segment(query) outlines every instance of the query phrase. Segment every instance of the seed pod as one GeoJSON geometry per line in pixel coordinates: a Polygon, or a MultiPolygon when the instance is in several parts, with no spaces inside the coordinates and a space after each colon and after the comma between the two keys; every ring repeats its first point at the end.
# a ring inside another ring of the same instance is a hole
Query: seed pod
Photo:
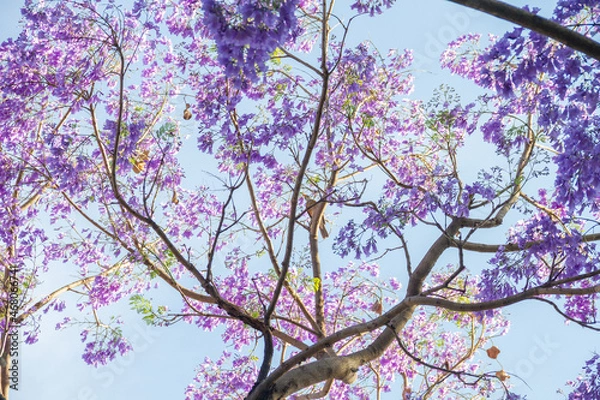
{"type": "Polygon", "coordinates": [[[497,378],[501,381],[505,381],[506,379],[510,378],[510,375],[508,374],[503,370],[499,371],[498,370],[495,374],[497,378]]]}
{"type": "Polygon", "coordinates": [[[137,158],[142,161],[148,161],[149,159],[149,150],[145,149],[146,150],[138,151],[138,156],[137,158]]]}
{"type": "Polygon", "coordinates": [[[190,120],[192,117],[192,113],[190,110],[191,105],[186,103],[186,108],[184,111],[183,116],[184,120],[190,120]]]}
{"type": "Polygon", "coordinates": [[[370,311],[377,313],[379,315],[381,315],[383,310],[383,305],[381,300],[379,300],[371,306],[370,311]]]}
{"type": "Polygon", "coordinates": [[[495,346],[493,346],[486,350],[487,356],[495,360],[500,352],[500,350],[495,346]]]}
{"type": "Polygon", "coordinates": [[[137,150],[135,154],[131,161],[133,168],[133,172],[137,174],[143,172],[146,166],[146,161],[150,160],[149,159],[149,152],[147,149],[141,151],[137,150]]]}
{"type": "Polygon", "coordinates": [[[140,160],[134,160],[133,163],[133,172],[137,174],[142,173],[145,168],[146,164],[144,161],[140,160]]]}

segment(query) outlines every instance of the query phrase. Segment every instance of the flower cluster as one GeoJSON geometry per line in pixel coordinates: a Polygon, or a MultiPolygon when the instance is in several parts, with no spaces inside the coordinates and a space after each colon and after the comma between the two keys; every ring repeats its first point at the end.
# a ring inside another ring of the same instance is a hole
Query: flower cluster
{"type": "Polygon", "coordinates": [[[82,357],[86,363],[95,367],[106,364],[114,359],[118,355],[124,355],[133,349],[131,346],[122,336],[117,335],[112,337],[99,340],[87,343],[82,357]]]}
{"type": "Polygon", "coordinates": [[[573,392],[570,393],[568,399],[571,400],[580,400],[596,398],[600,397],[600,355],[596,353],[593,357],[586,362],[583,368],[583,374],[573,381],[568,382],[568,385],[574,388],[573,392]]]}
{"type": "MultiPolygon", "coordinates": [[[[548,284],[558,280],[567,279],[595,271],[599,256],[593,243],[585,243],[580,233],[576,230],[567,230],[556,222],[556,215],[564,214],[566,210],[556,207],[554,216],[544,212],[539,212],[528,220],[521,221],[511,229],[508,238],[508,244],[519,246],[520,251],[507,251],[504,246],[499,249],[495,257],[489,261],[495,268],[485,270],[482,275],[484,289],[481,295],[482,300],[490,300],[512,295],[523,289],[527,289],[536,286],[548,284]]],[[[596,311],[591,302],[584,302],[589,305],[572,317],[582,315],[595,315],[596,311]]],[[[577,284],[585,286],[587,281],[577,281],[573,283],[567,283],[563,286],[570,286],[577,284]]],[[[580,302],[583,298],[571,298],[571,301],[580,302]]]]}
{"type": "Polygon", "coordinates": [[[266,70],[266,62],[277,48],[293,38],[297,33],[297,19],[295,15],[298,0],[269,1],[261,0],[250,0],[231,2],[211,0],[205,0],[202,7],[204,12],[203,22],[210,35],[215,41],[217,47],[218,59],[225,68],[225,74],[233,78],[237,85],[241,85],[248,81],[257,81],[258,73],[266,70]]]}
{"type": "MultiPolygon", "coordinates": [[[[536,123],[544,135],[538,139],[549,142],[555,152],[554,160],[557,170],[555,185],[557,201],[567,204],[572,211],[596,210],[599,195],[597,191],[598,171],[588,162],[598,156],[598,145],[592,133],[598,125],[596,112],[600,91],[598,83],[600,74],[595,66],[597,62],[586,57],[569,48],[535,32],[529,32],[520,27],[499,38],[492,38],[492,43],[483,51],[476,49],[480,36],[468,35],[452,43],[442,58],[442,64],[453,72],[469,78],[478,84],[495,92],[495,96],[486,96],[485,101],[498,109],[482,129],[486,138],[506,154],[523,143],[525,135],[514,136],[510,121],[515,115],[532,114],[536,116],[536,123]]],[[[593,38],[599,32],[593,23],[590,30],[577,22],[599,13],[598,5],[587,2],[560,1],[555,12],[555,20],[562,24],[575,26],[576,30],[593,38]]]]}
{"type": "Polygon", "coordinates": [[[376,14],[381,14],[383,11],[382,7],[390,8],[395,2],[395,0],[356,0],[351,6],[352,9],[356,9],[359,13],[367,13],[372,16],[376,14]]]}
{"type": "Polygon", "coordinates": [[[195,380],[198,384],[198,386],[190,384],[185,391],[185,400],[216,400],[240,398],[246,395],[250,390],[258,372],[254,365],[257,357],[235,355],[229,352],[224,352],[217,361],[213,361],[208,358],[205,359],[204,363],[198,366],[195,380]]]}

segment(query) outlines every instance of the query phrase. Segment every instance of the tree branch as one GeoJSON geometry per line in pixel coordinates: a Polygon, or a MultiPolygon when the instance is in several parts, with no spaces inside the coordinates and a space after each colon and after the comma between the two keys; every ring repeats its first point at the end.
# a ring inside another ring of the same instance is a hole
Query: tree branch
{"type": "MultiPolygon", "coordinates": [[[[313,345],[306,351],[291,358],[274,371],[257,389],[263,389],[264,393],[258,390],[253,395],[261,393],[262,396],[249,396],[247,400],[264,399],[280,400],[302,389],[332,378],[351,384],[356,380],[358,368],[380,357],[387,348],[395,339],[395,334],[391,327],[396,331],[401,330],[409,320],[415,308],[402,302],[392,310],[394,316],[390,321],[390,312],[369,322],[370,326],[377,321],[378,327],[386,325],[385,320],[389,320],[389,326],[368,346],[364,349],[345,356],[326,358],[289,370],[294,365],[306,359],[305,354],[316,352],[313,345]]],[[[331,345],[340,340],[339,333],[347,333],[348,329],[344,329],[317,343],[321,345],[331,345]]],[[[370,332],[377,327],[371,327],[370,332]]],[[[353,328],[364,324],[359,324],[353,328]]]]}
{"type": "Polygon", "coordinates": [[[505,298],[485,302],[473,303],[460,303],[449,300],[418,295],[410,296],[381,316],[366,323],[358,324],[352,327],[341,330],[319,341],[314,345],[292,357],[283,363],[248,396],[247,400],[264,399],[282,399],[291,394],[305,388],[326,380],[332,377],[347,383],[352,383],[355,378],[355,374],[359,367],[379,357],[388,346],[396,340],[396,335],[408,321],[417,306],[428,306],[441,307],[452,311],[463,312],[476,312],[500,308],[521,302],[525,300],[537,299],[543,295],[580,295],[600,293],[600,285],[584,288],[536,287],[505,298]],[[347,337],[374,330],[385,325],[389,325],[372,343],[364,349],[348,355],[340,357],[325,358],[296,368],[292,368],[325,348],[347,337]]]}
{"type": "Polygon", "coordinates": [[[600,285],[590,286],[592,287],[580,288],[542,287],[540,286],[520,292],[516,294],[495,300],[475,303],[460,303],[445,299],[421,296],[422,295],[408,297],[403,301],[408,305],[412,306],[423,305],[441,307],[452,311],[463,312],[476,312],[490,310],[505,307],[525,300],[536,299],[540,296],[545,295],[587,295],[600,293],[600,285]]]}
{"type": "Polygon", "coordinates": [[[99,276],[104,276],[116,270],[122,266],[122,262],[118,262],[111,267],[108,268],[98,275],[89,276],[70,283],[54,291],[38,301],[27,310],[20,314],[16,319],[16,324],[19,325],[27,318],[55,299],[62,294],[75,288],[93,281],[99,276]]]}
{"type": "MultiPolygon", "coordinates": [[[[289,219],[285,253],[281,265],[281,274],[274,289],[272,297],[264,316],[264,324],[268,328],[270,319],[274,312],[279,300],[289,268],[293,251],[293,244],[295,236],[294,226],[296,222],[297,207],[303,180],[319,136],[322,119],[324,115],[329,91],[329,72],[327,64],[328,56],[328,45],[330,30],[328,19],[329,15],[326,14],[326,2],[323,0],[323,14],[321,40],[321,66],[322,76],[321,91],[319,100],[315,115],[315,122],[300,166],[296,178],[290,202],[289,219]]],[[[264,358],[254,387],[251,391],[250,395],[262,392],[258,388],[260,384],[267,376],[270,369],[271,359],[264,358]]]]}
{"type": "Polygon", "coordinates": [[[461,226],[460,220],[455,220],[445,229],[440,237],[434,242],[416,268],[410,278],[407,288],[407,295],[411,296],[420,293],[424,281],[429,274],[439,258],[444,251],[451,246],[452,238],[459,230],[461,226]]]}
{"type": "MultiPolygon", "coordinates": [[[[528,242],[522,247],[515,243],[510,243],[501,245],[495,244],[487,244],[464,241],[459,240],[455,240],[450,243],[450,247],[460,247],[465,250],[483,253],[495,253],[501,249],[506,252],[514,252],[524,250],[542,242],[539,241],[534,241],[528,242]]],[[[600,233],[582,235],[582,242],[585,243],[600,241],[600,233]]]]}

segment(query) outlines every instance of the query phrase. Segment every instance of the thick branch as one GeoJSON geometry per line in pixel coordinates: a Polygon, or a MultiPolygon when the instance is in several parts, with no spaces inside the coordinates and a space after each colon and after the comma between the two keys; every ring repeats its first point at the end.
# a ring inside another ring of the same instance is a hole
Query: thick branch
{"type": "MultiPolygon", "coordinates": [[[[464,241],[458,240],[454,240],[449,244],[453,247],[460,247],[465,250],[483,253],[495,253],[501,249],[506,252],[511,252],[520,251],[529,248],[542,242],[538,241],[526,242],[522,247],[515,243],[510,243],[501,245],[495,244],[487,244],[464,241]]],[[[600,233],[595,233],[582,236],[582,242],[586,243],[600,241],[600,233]]]]}
{"type": "Polygon", "coordinates": [[[438,239],[434,242],[416,268],[410,278],[407,288],[407,295],[415,295],[421,292],[423,282],[429,274],[439,258],[444,251],[451,246],[452,238],[459,230],[461,226],[460,220],[455,220],[450,224],[438,239]]]}
{"type": "Polygon", "coordinates": [[[496,309],[508,306],[526,300],[535,299],[539,296],[546,295],[587,295],[600,293],[600,285],[581,288],[537,287],[523,291],[511,296],[485,302],[471,303],[460,303],[445,299],[421,296],[416,296],[408,297],[403,301],[408,305],[414,306],[421,305],[435,306],[458,312],[475,312],[496,309]]]}
{"type": "MultiPolygon", "coordinates": [[[[364,349],[346,356],[325,358],[293,369],[284,373],[279,373],[282,367],[289,369],[289,362],[296,364],[302,360],[302,355],[309,352],[302,352],[284,363],[267,378],[258,389],[266,390],[259,398],[256,394],[262,391],[256,390],[253,396],[249,396],[247,400],[256,399],[271,399],[276,400],[283,399],[295,392],[332,378],[351,384],[356,380],[358,368],[380,357],[388,346],[395,341],[395,332],[402,329],[409,320],[415,308],[402,303],[395,308],[396,316],[388,323],[393,329],[387,328],[368,346],[364,349]]],[[[338,340],[330,340],[342,332],[341,331],[318,343],[323,343],[327,342],[330,346],[338,340]]],[[[386,318],[382,316],[370,322],[383,322],[386,318]]]]}

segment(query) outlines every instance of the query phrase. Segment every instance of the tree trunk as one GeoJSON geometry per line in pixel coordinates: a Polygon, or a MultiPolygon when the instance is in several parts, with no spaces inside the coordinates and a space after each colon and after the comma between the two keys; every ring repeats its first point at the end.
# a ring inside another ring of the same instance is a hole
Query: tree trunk
{"type": "Polygon", "coordinates": [[[324,358],[302,365],[279,374],[275,371],[275,376],[270,376],[257,387],[255,391],[248,395],[247,400],[282,400],[294,393],[318,383],[333,379],[340,380],[348,384],[353,383],[357,377],[357,372],[360,366],[380,357],[383,353],[396,339],[397,332],[402,330],[413,314],[415,307],[404,305],[398,314],[387,324],[387,328],[367,347],[354,353],[339,357],[324,358]]]}
{"type": "Polygon", "coordinates": [[[11,362],[10,351],[11,345],[11,338],[5,333],[1,334],[0,339],[2,344],[2,349],[0,357],[0,400],[8,400],[9,396],[10,382],[10,370],[9,370],[11,362]]]}

